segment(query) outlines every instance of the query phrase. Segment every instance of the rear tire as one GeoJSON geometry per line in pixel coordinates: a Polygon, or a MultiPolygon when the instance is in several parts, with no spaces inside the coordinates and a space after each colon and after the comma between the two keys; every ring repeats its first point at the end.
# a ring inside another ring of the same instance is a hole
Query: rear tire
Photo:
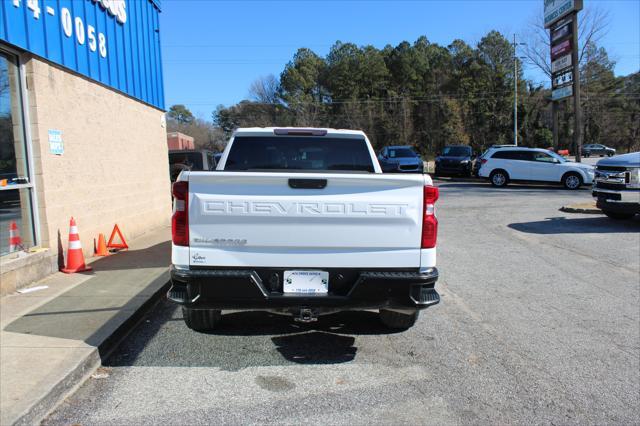
{"type": "Polygon", "coordinates": [[[385,326],[391,329],[395,329],[406,330],[414,325],[419,316],[419,311],[416,310],[413,314],[405,314],[393,311],[385,310],[381,309],[379,312],[380,319],[385,326]]]}
{"type": "Polygon", "coordinates": [[[209,331],[215,329],[221,321],[221,310],[199,310],[182,307],[182,311],[185,324],[191,329],[195,331],[209,331]]]}
{"type": "Polygon", "coordinates": [[[562,179],[562,183],[566,189],[573,190],[578,190],[583,183],[581,176],[577,173],[572,172],[564,175],[562,179]]]}
{"type": "Polygon", "coordinates": [[[489,178],[491,183],[494,187],[505,187],[508,183],[509,180],[508,175],[504,170],[496,170],[492,171],[489,178]]]}
{"type": "Polygon", "coordinates": [[[606,210],[602,210],[605,215],[610,218],[616,220],[628,220],[634,217],[635,215],[634,213],[630,213],[618,212],[606,210]]]}

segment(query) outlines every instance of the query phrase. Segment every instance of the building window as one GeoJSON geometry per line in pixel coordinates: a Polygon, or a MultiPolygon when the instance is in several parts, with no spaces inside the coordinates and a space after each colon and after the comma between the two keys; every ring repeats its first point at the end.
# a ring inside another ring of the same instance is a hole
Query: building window
{"type": "Polygon", "coordinates": [[[17,58],[13,55],[0,50],[0,256],[26,249],[35,245],[35,239],[32,202],[33,192],[33,187],[30,174],[23,116],[23,104],[20,71],[17,58]]]}

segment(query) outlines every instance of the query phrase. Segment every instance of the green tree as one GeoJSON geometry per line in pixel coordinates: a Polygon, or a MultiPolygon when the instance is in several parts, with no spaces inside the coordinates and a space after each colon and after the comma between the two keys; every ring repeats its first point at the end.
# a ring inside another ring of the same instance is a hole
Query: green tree
{"type": "Polygon", "coordinates": [[[182,124],[186,124],[191,123],[194,119],[194,117],[190,110],[184,105],[180,104],[175,104],[177,105],[172,105],[167,113],[167,117],[178,122],[182,124]]]}
{"type": "Polygon", "coordinates": [[[293,60],[286,65],[280,77],[281,93],[282,100],[287,106],[293,117],[293,122],[298,125],[303,126],[319,125],[321,122],[320,117],[323,112],[322,104],[328,92],[323,86],[323,75],[326,69],[326,62],[311,50],[306,48],[300,48],[295,54],[293,60]]]}
{"type": "MultiPolygon", "coordinates": [[[[392,144],[410,144],[428,158],[448,144],[470,144],[477,153],[494,144],[513,142],[513,90],[514,76],[513,47],[508,39],[498,31],[489,31],[475,47],[456,39],[448,46],[441,46],[421,36],[414,43],[404,42],[379,49],[373,46],[358,46],[352,43],[336,42],[324,58],[307,48],[299,48],[278,79],[272,76],[257,79],[249,89],[249,99],[228,107],[219,106],[213,114],[214,123],[228,136],[235,128],[242,126],[314,126],[362,129],[367,133],[376,149],[392,144]]],[[[582,69],[585,141],[596,141],[627,149],[638,148],[640,129],[640,86],[638,74],[624,78],[613,75],[614,64],[603,49],[592,43],[583,48],[582,69]]],[[[547,147],[552,145],[550,100],[550,89],[526,80],[518,63],[518,124],[518,133],[525,145],[547,147]]],[[[570,103],[562,101],[560,111],[560,146],[566,148],[571,140],[571,122],[573,113],[570,103]]],[[[591,39],[598,38],[594,29],[591,39]]]]}
{"type": "Polygon", "coordinates": [[[616,94],[620,81],[615,78],[614,72],[615,62],[610,60],[605,49],[597,46],[593,43],[589,43],[585,50],[584,62],[580,71],[582,87],[581,100],[583,115],[584,144],[603,142],[607,131],[611,126],[611,112],[620,106],[620,98],[616,94]]]}

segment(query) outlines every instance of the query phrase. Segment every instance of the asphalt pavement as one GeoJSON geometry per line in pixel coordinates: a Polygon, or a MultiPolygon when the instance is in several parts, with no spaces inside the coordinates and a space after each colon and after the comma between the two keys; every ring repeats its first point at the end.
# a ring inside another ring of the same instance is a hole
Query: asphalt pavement
{"type": "Polygon", "coordinates": [[[194,333],[183,324],[181,310],[163,300],[147,316],[93,377],[46,419],[44,424],[246,424],[250,423],[321,424],[513,424],[638,424],[640,405],[640,219],[618,223],[603,216],[562,213],[560,206],[590,200],[589,190],[571,191],[553,187],[512,185],[502,190],[480,183],[442,179],[438,215],[440,221],[438,255],[442,303],[423,312],[415,327],[405,332],[388,332],[373,312],[350,312],[323,317],[313,325],[300,325],[287,318],[263,313],[228,313],[220,330],[211,334],[194,333]]]}

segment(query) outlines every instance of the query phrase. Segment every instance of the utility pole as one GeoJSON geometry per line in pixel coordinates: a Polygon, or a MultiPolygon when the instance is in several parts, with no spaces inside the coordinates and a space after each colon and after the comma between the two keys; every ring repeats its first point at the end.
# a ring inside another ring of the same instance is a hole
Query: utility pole
{"type": "Polygon", "coordinates": [[[514,141],[516,146],[518,145],[517,118],[517,83],[518,77],[517,66],[516,47],[517,49],[516,38],[515,33],[513,38],[514,52],[514,108],[514,141]]]}
{"type": "Polygon", "coordinates": [[[518,77],[517,58],[518,60],[517,51],[517,46],[522,45],[526,45],[526,43],[516,43],[516,36],[514,33],[513,38],[513,51],[514,73],[514,144],[518,147],[518,125],[517,110],[518,112],[517,104],[518,90],[517,92],[518,82],[518,77]]]}

